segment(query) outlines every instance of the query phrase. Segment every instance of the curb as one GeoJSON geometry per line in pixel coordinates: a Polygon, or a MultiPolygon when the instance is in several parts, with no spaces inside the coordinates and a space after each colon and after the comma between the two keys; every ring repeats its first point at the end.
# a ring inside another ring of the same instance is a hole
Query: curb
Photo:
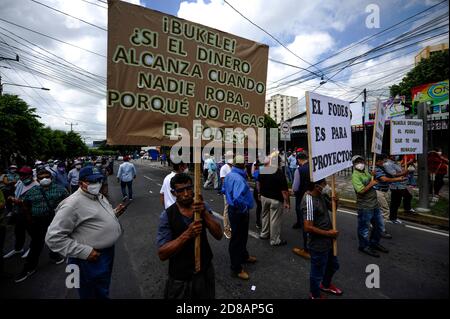
{"type": "MultiPolygon", "coordinates": [[[[399,218],[404,220],[421,224],[434,227],[438,227],[445,230],[449,230],[449,220],[448,218],[431,215],[427,214],[419,213],[412,215],[408,215],[404,214],[403,209],[399,209],[398,214],[399,218]]],[[[344,199],[340,198],[339,201],[341,207],[356,209],[356,201],[348,199],[344,199]]]]}

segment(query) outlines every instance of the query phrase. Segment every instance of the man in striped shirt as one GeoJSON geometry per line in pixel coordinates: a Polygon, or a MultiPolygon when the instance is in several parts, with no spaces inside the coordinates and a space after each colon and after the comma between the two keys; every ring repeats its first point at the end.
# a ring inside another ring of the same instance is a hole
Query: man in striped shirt
{"type": "Polygon", "coordinates": [[[331,209],[331,200],[322,192],[327,184],[325,179],[310,183],[309,191],[305,193],[301,205],[301,209],[304,219],[304,228],[308,235],[308,245],[311,258],[310,285],[310,299],[321,298],[320,290],[335,295],[343,295],[342,291],[331,283],[333,275],[339,268],[339,264],[336,256],[333,256],[333,238],[338,237],[338,231],[332,229],[332,225],[329,213],[331,209]]]}

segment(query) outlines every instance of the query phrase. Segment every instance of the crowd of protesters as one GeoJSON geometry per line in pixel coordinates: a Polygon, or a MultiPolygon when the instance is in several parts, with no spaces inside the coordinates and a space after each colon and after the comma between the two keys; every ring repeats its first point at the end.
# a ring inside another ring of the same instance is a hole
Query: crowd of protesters
{"type": "MultiPolygon", "coordinates": [[[[259,156],[255,162],[249,164],[246,157],[228,152],[218,162],[211,154],[204,154],[203,172],[205,189],[212,188],[224,198],[223,229],[204,200],[194,202],[193,182],[186,163],[173,164],[173,171],[164,178],[159,196],[163,207],[157,234],[158,255],[162,261],[169,260],[169,272],[165,293],[165,298],[215,298],[215,281],[212,250],[208,240],[207,231],[217,240],[229,239],[230,273],[242,280],[248,280],[251,276],[246,269],[246,264],[258,261],[247,249],[250,213],[253,208],[256,213],[256,226],[261,240],[267,240],[268,245],[279,247],[287,244],[281,232],[281,224],[286,212],[290,210],[290,195],[295,196],[296,221],[292,228],[299,231],[299,247],[294,247],[293,253],[310,261],[310,299],[323,298],[323,292],[339,296],[344,292],[331,282],[339,267],[338,259],[333,253],[333,241],[339,236],[339,230],[333,229],[330,216],[332,201],[338,206],[339,200],[332,192],[326,180],[311,181],[308,156],[304,149],[299,148],[294,151],[282,152],[274,151],[266,156],[259,156]],[[201,272],[195,272],[194,244],[197,236],[201,237],[201,272]],[[200,212],[201,221],[194,221],[194,212],[200,212]],[[250,179],[255,183],[252,190],[250,179]]],[[[0,272],[5,261],[16,254],[24,258],[23,268],[14,280],[18,284],[35,273],[44,244],[49,247],[50,259],[55,264],[62,264],[66,259],[80,268],[81,280],[80,298],[108,298],[114,255],[114,245],[123,232],[117,218],[124,212],[127,202],[133,200],[132,182],[136,177],[136,169],[126,155],[115,176],[122,189],[122,203],[114,208],[110,204],[108,190],[108,176],[113,174],[113,161],[109,158],[78,158],[71,160],[59,160],[35,161],[34,167],[10,165],[1,177],[0,208],[0,252],[4,247],[6,222],[14,226],[14,245],[0,260],[0,272]],[[25,247],[27,233],[31,239],[29,249],[25,247]]],[[[365,166],[368,160],[359,155],[353,156],[351,181],[356,197],[358,249],[361,253],[377,258],[389,251],[380,243],[385,239],[395,240],[386,230],[386,223],[398,224],[402,223],[397,214],[402,201],[405,214],[417,214],[412,207],[410,188],[416,186],[416,160],[414,156],[389,156],[381,154],[377,156],[374,171],[365,166]]],[[[428,154],[431,183],[431,195],[438,197],[448,168],[448,160],[438,148],[428,154]]]]}

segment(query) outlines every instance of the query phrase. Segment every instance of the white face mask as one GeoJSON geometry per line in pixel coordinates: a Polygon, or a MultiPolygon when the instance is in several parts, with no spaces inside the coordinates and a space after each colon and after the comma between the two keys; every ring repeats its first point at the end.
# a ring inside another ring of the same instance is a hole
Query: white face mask
{"type": "Polygon", "coordinates": [[[96,163],[96,164],[97,167],[101,167],[103,165],[100,163],[96,163]]]}
{"type": "Polygon", "coordinates": [[[78,170],[82,169],[81,168],[81,165],[77,165],[74,167],[78,170]]]}
{"type": "Polygon", "coordinates": [[[39,181],[39,182],[41,186],[49,186],[51,184],[52,180],[49,178],[44,178],[39,181]]]}
{"type": "Polygon", "coordinates": [[[363,163],[359,163],[355,165],[355,167],[356,169],[361,171],[364,170],[365,166],[365,164],[363,163]]]}
{"type": "Polygon", "coordinates": [[[187,174],[189,172],[189,168],[185,168],[183,172],[183,173],[187,174]]]}
{"type": "Polygon", "coordinates": [[[98,195],[102,186],[102,183],[96,183],[94,184],[90,184],[87,186],[87,190],[90,194],[94,195],[98,195]]]}

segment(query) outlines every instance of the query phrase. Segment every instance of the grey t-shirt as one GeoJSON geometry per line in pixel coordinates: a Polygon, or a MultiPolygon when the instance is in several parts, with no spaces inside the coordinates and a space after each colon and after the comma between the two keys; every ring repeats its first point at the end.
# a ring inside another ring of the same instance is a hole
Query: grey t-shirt
{"type": "MultiPolygon", "coordinates": [[[[305,221],[313,221],[313,226],[320,229],[324,230],[328,230],[332,229],[332,225],[329,213],[329,209],[331,209],[330,202],[327,202],[324,195],[316,197],[312,196],[307,192],[303,197],[301,204],[301,210],[303,217],[305,221]]],[[[312,233],[308,233],[308,248],[315,251],[320,252],[324,252],[332,248],[332,238],[312,233]]]]}

